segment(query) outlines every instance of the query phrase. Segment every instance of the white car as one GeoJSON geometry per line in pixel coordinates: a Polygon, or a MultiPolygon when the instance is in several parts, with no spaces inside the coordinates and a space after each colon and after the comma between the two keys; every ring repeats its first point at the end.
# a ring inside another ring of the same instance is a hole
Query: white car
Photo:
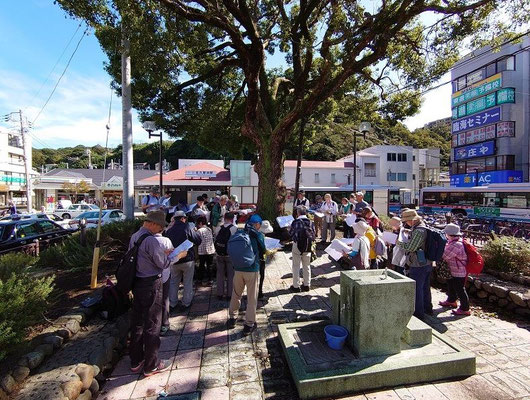
{"type": "Polygon", "coordinates": [[[56,223],[65,229],[71,229],[69,223],[70,219],[65,219],[60,216],[56,214],[38,213],[32,214],[21,214],[9,215],[2,218],[0,220],[4,221],[5,220],[17,220],[40,219],[47,219],[52,221],[56,223]]]}
{"type": "Polygon", "coordinates": [[[99,207],[95,205],[91,204],[71,204],[68,208],[64,209],[57,209],[53,212],[65,219],[71,219],[76,217],[83,213],[90,211],[99,211],[99,207]]]}
{"type": "MultiPolygon", "coordinates": [[[[70,229],[78,229],[81,219],[86,219],[86,228],[96,228],[98,224],[99,210],[95,211],[89,211],[81,214],[77,217],[69,221],[70,229]]],[[[125,220],[125,216],[121,210],[102,210],[102,225],[118,221],[125,220]]]]}

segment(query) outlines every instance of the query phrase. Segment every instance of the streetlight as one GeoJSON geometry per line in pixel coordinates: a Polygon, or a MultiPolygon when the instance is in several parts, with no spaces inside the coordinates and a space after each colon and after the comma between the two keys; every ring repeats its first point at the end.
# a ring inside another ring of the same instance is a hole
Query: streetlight
{"type": "Polygon", "coordinates": [[[156,125],[154,121],[145,121],[142,126],[149,134],[149,138],[154,137],[160,137],[159,160],[159,175],[160,173],[159,183],[160,197],[163,193],[163,178],[162,155],[162,132],[157,134],[153,133],[156,129],[156,125]]]}
{"type": "Polygon", "coordinates": [[[371,124],[368,122],[361,122],[358,130],[353,130],[353,187],[353,193],[357,193],[357,180],[356,176],[357,160],[357,154],[356,156],[357,148],[357,136],[362,136],[364,140],[366,133],[371,131],[371,124]]]}

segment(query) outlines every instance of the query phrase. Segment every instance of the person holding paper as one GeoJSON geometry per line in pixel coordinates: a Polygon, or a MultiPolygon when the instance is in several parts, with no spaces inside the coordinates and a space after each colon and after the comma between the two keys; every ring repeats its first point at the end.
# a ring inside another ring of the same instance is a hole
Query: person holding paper
{"type": "Polygon", "coordinates": [[[335,237],[335,231],[336,217],[338,212],[338,208],[337,203],[332,200],[331,195],[329,193],[324,196],[324,202],[319,210],[324,214],[322,232],[322,242],[327,243],[328,228],[331,234],[330,241],[333,241],[335,237]]]}
{"type": "Polygon", "coordinates": [[[371,207],[367,206],[361,210],[360,216],[365,219],[365,220],[373,229],[377,234],[378,230],[382,231],[380,219],[376,216],[371,207]]]}
{"type": "Polygon", "coordinates": [[[162,372],[170,368],[173,363],[167,360],[159,360],[158,355],[160,344],[159,336],[162,324],[163,305],[163,271],[168,269],[173,261],[186,257],[186,252],[179,254],[174,259],[167,257],[172,249],[164,249],[154,235],[161,233],[166,225],[165,212],[161,211],[153,211],[148,213],[142,227],[132,235],[129,245],[130,250],[143,236],[143,240],[138,248],[138,253],[136,271],[136,277],[133,288],[134,297],[131,318],[131,340],[129,346],[132,372],[137,373],[143,370],[144,375],[148,376],[162,372]]]}
{"type": "Polygon", "coordinates": [[[207,215],[205,214],[209,211],[205,205],[205,201],[203,196],[199,196],[196,198],[196,202],[193,206],[192,204],[190,211],[188,211],[190,218],[191,221],[195,221],[195,218],[202,215],[207,215]]]}
{"type": "Polygon", "coordinates": [[[344,256],[347,257],[348,263],[352,269],[368,269],[370,266],[370,260],[369,256],[370,250],[370,242],[366,234],[370,228],[368,224],[362,220],[353,225],[353,230],[356,235],[351,245],[352,249],[349,253],[343,252],[344,256]]]}
{"type": "Polygon", "coordinates": [[[342,197],[340,213],[343,218],[344,218],[343,224],[344,234],[344,238],[351,238],[354,236],[352,227],[350,227],[347,223],[345,219],[347,215],[351,213],[353,209],[353,204],[350,203],[346,197],[342,197]]]}
{"type": "Polygon", "coordinates": [[[222,195],[219,200],[214,206],[211,212],[211,224],[213,231],[215,237],[224,223],[224,216],[228,210],[227,209],[228,196],[222,195]]]}
{"type": "Polygon", "coordinates": [[[311,248],[315,238],[315,232],[313,223],[307,217],[307,211],[305,206],[300,206],[296,209],[298,217],[292,224],[289,233],[290,236],[293,241],[292,252],[292,267],[293,283],[289,289],[293,292],[308,292],[310,289],[311,273],[310,269],[311,255],[311,248]],[[303,274],[303,284],[300,288],[300,263],[302,264],[303,274]]]}
{"type": "MultiPolygon", "coordinates": [[[[193,280],[195,265],[194,251],[189,251],[186,256],[171,266],[170,291],[169,296],[171,310],[176,308],[180,311],[185,311],[190,307],[193,296],[193,280]],[[182,300],[180,304],[178,298],[179,287],[182,280],[184,287],[182,300]]],[[[165,232],[165,236],[169,238],[175,248],[187,240],[196,245],[201,244],[201,239],[198,233],[192,229],[190,225],[187,221],[187,217],[184,211],[175,211],[174,218],[174,225],[165,232]]]]}

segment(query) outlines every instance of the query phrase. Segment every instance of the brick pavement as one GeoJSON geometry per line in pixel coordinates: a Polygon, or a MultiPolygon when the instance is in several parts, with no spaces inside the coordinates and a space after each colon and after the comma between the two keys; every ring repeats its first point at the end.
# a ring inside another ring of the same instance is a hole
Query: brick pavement
{"type": "MultiPolygon", "coordinates": [[[[253,400],[264,399],[297,399],[296,391],[276,334],[277,324],[289,322],[332,317],[328,295],[329,288],[338,282],[340,269],[324,255],[312,264],[312,289],[309,293],[293,294],[287,289],[291,284],[290,252],[278,252],[272,261],[267,264],[264,292],[271,294],[267,303],[259,307],[257,316],[258,329],[252,336],[244,338],[241,334],[243,324],[241,316],[235,329],[228,331],[226,325],[228,302],[218,301],[211,287],[197,287],[190,313],[172,316],[170,320],[172,335],[162,338],[161,357],[173,359],[172,370],[148,378],[130,373],[128,355],[122,358],[103,387],[98,400],[155,399],[162,390],[174,398],[212,400],[235,399],[253,400]]],[[[428,321],[431,325],[477,355],[477,375],[464,380],[403,387],[345,397],[352,400],[407,399],[452,399],[530,399],[530,321],[511,322],[482,316],[477,312],[466,318],[452,316],[449,311],[436,310],[437,315],[428,321]]],[[[446,296],[442,291],[433,288],[433,301],[435,305],[446,296]]]]}

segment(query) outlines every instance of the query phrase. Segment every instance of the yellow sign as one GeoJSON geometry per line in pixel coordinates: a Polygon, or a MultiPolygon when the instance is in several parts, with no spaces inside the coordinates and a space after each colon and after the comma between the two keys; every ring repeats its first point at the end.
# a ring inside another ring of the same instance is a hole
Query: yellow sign
{"type": "Polygon", "coordinates": [[[0,184],[0,192],[8,192],[10,190],[8,185],[0,184]]]}
{"type": "Polygon", "coordinates": [[[502,74],[500,73],[478,82],[477,82],[462,90],[456,92],[452,94],[452,105],[453,107],[459,104],[464,103],[474,98],[482,95],[493,90],[497,90],[501,88],[502,84],[502,74]]]}

